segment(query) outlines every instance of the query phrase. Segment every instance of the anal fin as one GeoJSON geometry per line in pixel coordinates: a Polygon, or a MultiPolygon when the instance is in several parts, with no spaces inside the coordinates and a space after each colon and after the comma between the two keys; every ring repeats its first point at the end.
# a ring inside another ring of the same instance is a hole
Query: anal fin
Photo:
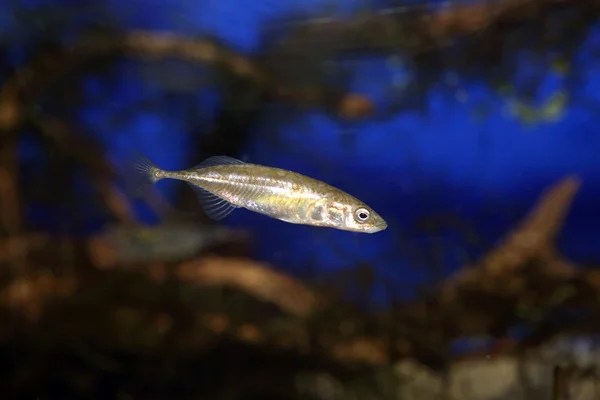
{"type": "Polygon", "coordinates": [[[208,217],[216,221],[220,220],[228,216],[237,206],[192,183],[188,183],[194,191],[204,211],[208,217]]]}

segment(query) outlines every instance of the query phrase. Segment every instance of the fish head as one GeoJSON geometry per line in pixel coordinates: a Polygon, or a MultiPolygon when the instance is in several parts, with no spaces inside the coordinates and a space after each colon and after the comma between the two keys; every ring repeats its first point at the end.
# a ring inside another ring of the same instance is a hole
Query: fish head
{"type": "Polygon", "coordinates": [[[346,230],[367,233],[375,233],[387,229],[387,222],[377,213],[371,208],[363,203],[353,205],[350,207],[346,217],[346,230]]]}
{"type": "Polygon", "coordinates": [[[335,201],[326,200],[323,208],[321,209],[324,215],[319,215],[319,221],[318,225],[331,227],[342,230],[365,233],[374,233],[382,231],[387,228],[387,223],[382,217],[371,208],[357,199],[353,198],[335,201]]]}

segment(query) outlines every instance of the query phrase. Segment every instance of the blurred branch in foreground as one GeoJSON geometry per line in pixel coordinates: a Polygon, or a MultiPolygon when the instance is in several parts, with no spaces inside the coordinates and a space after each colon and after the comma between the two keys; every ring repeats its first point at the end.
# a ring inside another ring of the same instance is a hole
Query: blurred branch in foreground
{"type": "MultiPolygon", "coordinates": [[[[6,282],[2,289],[3,307],[12,313],[22,312],[38,319],[43,317],[44,303],[52,303],[52,309],[60,308],[65,301],[69,304],[86,303],[81,297],[100,289],[117,285],[114,290],[124,290],[127,284],[156,286],[154,290],[133,291],[137,293],[151,293],[167,288],[173,278],[196,294],[188,302],[176,294],[178,307],[202,320],[204,329],[231,334],[243,341],[257,341],[267,346],[283,347],[316,354],[324,353],[340,362],[383,365],[408,356],[438,368],[450,362],[445,352],[452,340],[463,336],[490,334],[502,339],[513,325],[523,321],[535,327],[536,321],[543,323],[546,317],[569,306],[587,311],[592,321],[598,317],[595,310],[600,283],[598,271],[577,268],[555,254],[552,241],[557,234],[579,185],[577,177],[567,177],[542,195],[538,203],[513,232],[475,266],[466,267],[442,284],[438,291],[423,299],[397,305],[387,314],[374,316],[350,310],[344,300],[318,291],[261,263],[242,257],[219,257],[206,255],[178,262],[156,252],[154,262],[136,261],[129,254],[130,266],[118,262],[120,249],[107,235],[91,239],[86,244],[91,263],[99,268],[91,280],[88,272],[81,270],[55,278],[45,273],[6,282]],[[212,287],[231,288],[258,303],[243,301],[245,312],[240,314],[240,303],[230,303],[208,289],[212,287]],[[268,304],[277,305],[280,317],[264,308],[268,304]],[[51,300],[52,296],[63,296],[63,300],[51,300]],[[534,320],[526,316],[538,314],[534,320]]],[[[39,259],[45,248],[56,246],[56,239],[30,237],[3,242],[3,246],[17,246],[30,258],[39,259]]],[[[542,340],[583,325],[579,322],[565,323],[542,340]]],[[[206,343],[205,333],[184,330],[176,334],[195,337],[196,343],[206,343]]],[[[516,346],[497,347],[497,351],[513,352],[516,346]]],[[[118,340],[107,335],[102,341],[118,340]]],[[[53,325],[59,327],[66,322],[56,321],[53,325]]],[[[117,305],[103,304],[110,309],[117,305]]]]}
{"type": "MultiPolygon", "coordinates": [[[[126,33],[102,32],[84,34],[64,48],[54,48],[38,54],[29,65],[18,68],[13,76],[0,88],[0,131],[13,129],[29,115],[28,107],[45,89],[60,77],[86,65],[91,65],[99,59],[124,55],[154,60],[175,57],[193,63],[199,63],[221,68],[230,73],[251,82],[275,98],[287,100],[304,106],[332,108],[327,105],[330,100],[327,88],[320,87],[307,87],[300,89],[285,82],[272,81],[272,71],[266,70],[260,62],[239,54],[214,39],[208,38],[190,38],[172,33],[135,30],[126,33]]],[[[304,44],[314,42],[311,37],[317,37],[321,40],[334,40],[341,46],[363,47],[395,52],[402,50],[415,51],[430,51],[436,49],[440,44],[457,36],[477,32],[499,20],[531,19],[536,17],[529,11],[546,4],[567,3],[571,0],[494,0],[469,4],[451,3],[437,11],[427,10],[412,14],[410,6],[401,7],[399,12],[385,10],[346,21],[332,19],[315,24],[307,23],[298,31],[290,30],[289,39],[282,43],[285,52],[306,51],[304,44]]],[[[360,118],[369,113],[370,106],[350,93],[338,99],[337,105],[333,107],[341,117],[352,119],[360,118]]]]}
{"type": "Polygon", "coordinates": [[[575,3],[570,0],[477,0],[475,1],[446,1],[440,4],[424,2],[408,5],[401,1],[395,1],[398,6],[365,11],[354,17],[345,19],[332,17],[308,19],[299,23],[297,28],[292,28],[284,44],[287,52],[299,51],[303,48],[302,44],[307,43],[318,46],[324,43],[335,43],[338,51],[354,51],[367,50],[385,52],[396,52],[404,50],[414,54],[433,51],[459,37],[478,33],[495,24],[532,21],[540,18],[539,12],[545,7],[563,3],[575,3]]]}

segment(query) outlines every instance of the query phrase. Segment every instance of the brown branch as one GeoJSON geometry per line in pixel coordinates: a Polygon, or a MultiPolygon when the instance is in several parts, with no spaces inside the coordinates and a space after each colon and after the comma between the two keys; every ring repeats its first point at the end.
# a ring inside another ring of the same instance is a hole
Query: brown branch
{"type": "Polygon", "coordinates": [[[26,110],[40,94],[61,77],[84,65],[91,65],[98,59],[117,56],[122,54],[132,57],[139,57],[151,60],[175,57],[194,63],[201,63],[216,66],[222,66],[235,75],[252,82],[275,95],[280,96],[302,103],[312,103],[321,101],[321,93],[312,89],[296,92],[269,81],[268,74],[261,70],[251,59],[235,53],[210,38],[190,38],[167,32],[156,32],[135,30],[121,35],[111,34],[86,34],[66,49],[61,49],[41,54],[28,65],[19,70],[0,88],[0,130],[14,129],[25,118],[26,110]]]}
{"type": "Polygon", "coordinates": [[[56,118],[48,117],[42,117],[34,122],[40,130],[59,150],[68,155],[88,171],[95,189],[104,200],[105,205],[120,222],[128,224],[138,224],[129,200],[113,185],[115,174],[113,168],[107,160],[99,144],[94,142],[91,138],[84,135],[75,133],[68,124],[56,118]]]}
{"type": "MultiPolygon", "coordinates": [[[[18,160],[18,149],[16,141],[13,137],[5,137],[0,137],[0,235],[10,237],[20,234],[23,227],[22,212],[19,187],[18,186],[19,175],[18,160]]],[[[23,271],[25,267],[23,255],[16,251],[11,245],[6,248],[9,256],[7,262],[14,271],[23,271]]]]}
{"type": "Polygon", "coordinates": [[[490,1],[478,1],[473,4],[462,4],[449,2],[447,6],[441,11],[427,18],[425,24],[426,30],[433,39],[437,41],[444,40],[454,36],[474,33],[482,30],[488,27],[493,23],[502,19],[521,19],[524,17],[535,17],[537,13],[531,12],[546,3],[567,2],[571,0],[492,0],[490,1]]]}
{"type": "Polygon", "coordinates": [[[367,49],[385,52],[407,51],[414,54],[431,52],[449,43],[458,36],[474,34],[482,31],[496,23],[532,20],[539,17],[539,12],[545,5],[560,2],[568,3],[572,0],[483,0],[474,2],[448,1],[443,3],[443,7],[433,10],[418,5],[413,7],[407,5],[379,10],[346,18],[327,18],[319,17],[314,20],[308,20],[291,29],[284,42],[282,51],[287,53],[296,51],[296,46],[302,51],[313,44],[317,47],[340,51],[358,51],[367,49]]]}
{"type": "MultiPolygon", "coordinates": [[[[323,300],[315,293],[297,280],[287,276],[277,271],[266,264],[244,258],[214,257],[203,257],[182,263],[175,268],[174,273],[181,281],[191,283],[200,287],[215,286],[231,287],[248,294],[262,301],[275,304],[284,311],[294,316],[303,318],[308,316],[316,309],[322,306],[323,300]]],[[[88,241],[88,251],[94,264],[102,269],[113,269],[119,267],[115,262],[119,259],[118,248],[111,242],[110,238],[103,236],[97,236],[88,241]]],[[[158,259],[156,265],[151,265],[147,272],[160,279],[166,275],[165,267],[158,259]]]]}
{"type": "Polygon", "coordinates": [[[124,52],[126,55],[159,60],[168,57],[176,57],[190,62],[214,65],[223,65],[234,74],[253,82],[262,87],[267,87],[269,79],[262,70],[250,59],[235,53],[212,40],[207,38],[194,39],[167,32],[151,32],[138,30],[129,32],[118,39],[119,43],[114,42],[110,44],[106,42],[106,38],[98,37],[84,40],[77,46],[86,49],[98,49],[115,46],[114,51],[124,52]]]}
{"type": "Polygon", "coordinates": [[[177,267],[175,274],[181,281],[191,282],[200,286],[226,286],[233,287],[243,292],[248,293],[259,300],[276,304],[283,310],[292,315],[303,318],[308,316],[321,304],[317,295],[300,282],[273,269],[265,264],[250,260],[215,257],[207,257],[202,259],[184,263],[177,267]]]}
{"type": "MultiPolygon", "coordinates": [[[[89,60],[82,59],[70,49],[57,54],[51,52],[41,54],[29,65],[18,70],[0,89],[0,131],[6,134],[2,137],[8,143],[6,132],[15,132],[23,121],[27,120],[29,109],[43,91],[53,84],[56,79],[89,60]]],[[[90,139],[73,133],[71,127],[62,121],[51,117],[37,117],[32,120],[44,135],[63,151],[71,156],[90,171],[96,188],[109,208],[119,220],[134,223],[133,214],[127,201],[112,185],[113,171],[98,146],[90,139]]],[[[2,189],[2,219],[11,231],[18,230],[20,210],[16,185],[17,176],[15,146],[5,143],[1,150],[3,164],[0,168],[0,189],[2,189]]],[[[13,142],[17,139],[12,137],[13,142]]]]}
{"type": "MultiPolygon", "coordinates": [[[[273,81],[272,74],[251,58],[238,54],[211,38],[190,38],[172,33],[135,30],[122,34],[100,33],[84,35],[66,48],[43,52],[28,65],[18,70],[0,89],[0,130],[12,129],[25,119],[27,109],[41,93],[60,78],[85,65],[90,65],[99,59],[122,55],[152,60],[176,57],[189,62],[205,64],[224,68],[231,73],[254,84],[277,98],[308,106],[324,106],[330,101],[322,87],[294,87],[284,82],[273,81]]],[[[440,43],[456,35],[470,33],[480,30],[498,19],[515,17],[514,11],[551,2],[566,2],[570,0],[497,0],[492,2],[482,2],[475,4],[454,4],[436,13],[425,15],[415,23],[411,21],[409,36],[413,39],[407,41],[404,34],[398,37],[398,21],[387,15],[376,15],[361,19],[346,21],[333,20],[311,25],[299,32],[300,36],[315,36],[322,40],[332,37],[353,42],[366,35],[367,42],[382,43],[389,50],[396,50],[400,47],[419,47],[430,50],[431,46],[422,44],[429,41],[440,43]],[[426,37],[429,39],[414,39],[419,37],[426,37]]],[[[356,94],[343,95],[336,107],[340,115],[346,118],[359,118],[372,112],[372,101],[356,94]]],[[[292,43],[302,44],[302,38],[292,43]]]]}
{"type": "MultiPolygon", "coordinates": [[[[526,265],[528,260],[541,256],[550,261],[552,242],[561,228],[571,202],[581,182],[575,177],[567,177],[547,190],[518,227],[475,267],[463,269],[441,287],[441,291],[433,296],[436,301],[427,300],[405,305],[398,319],[398,324],[410,324],[411,330],[404,335],[399,335],[391,341],[370,336],[361,336],[344,339],[324,336],[320,339],[322,347],[329,349],[331,357],[341,361],[374,364],[390,362],[390,345],[398,356],[410,356],[421,358],[424,347],[434,347],[449,343],[456,333],[456,329],[445,331],[446,319],[460,329],[459,335],[481,334],[495,322],[494,312],[480,310],[479,306],[468,309],[462,308],[463,294],[475,289],[482,291],[482,295],[492,295],[498,290],[506,292],[509,285],[502,286],[502,276],[514,276],[519,273],[519,268],[526,265]],[[431,304],[437,304],[436,308],[431,308],[431,304]],[[413,341],[416,337],[420,338],[418,342],[413,341]],[[499,282],[495,286],[489,282],[499,282]]],[[[230,259],[208,259],[182,264],[175,270],[181,280],[191,280],[202,285],[222,285],[235,287],[260,299],[278,304],[280,308],[299,318],[307,318],[316,311],[336,307],[336,304],[326,304],[313,300],[318,297],[312,291],[263,265],[244,260],[235,261],[233,269],[228,267],[230,259]]],[[[580,275],[581,292],[595,281],[600,274],[577,272],[574,268],[566,275],[560,270],[546,268],[537,272],[555,280],[554,287],[538,293],[540,298],[548,298],[544,293],[555,291],[564,285],[565,280],[580,275]]],[[[539,283],[541,276],[537,275],[521,285],[519,290],[506,293],[516,302],[526,294],[530,285],[539,283]]],[[[302,348],[305,342],[305,333],[298,332],[287,336],[281,345],[302,348]]],[[[494,351],[498,353],[510,353],[516,348],[515,343],[508,341],[509,345],[500,346],[501,340],[494,351]]],[[[549,304],[550,309],[561,305],[549,304]]]]}
{"type": "MultiPolygon", "coordinates": [[[[597,293],[600,274],[594,271],[577,270],[574,265],[568,274],[548,268],[543,264],[536,268],[530,260],[545,254],[549,258],[554,252],[548,251],[563,222],[570,204],[581,183],[576,177],[568,177],[547,190],[517,228],[475,267],[462,270],[442,285],[439,292],[430,297],[402,305],[389,316],[392,321],[380,326],[382,332],[392,328],[396,334],[367,333],[358,329],[351,334],[342,332],[341,326],[368,326],[375,321],[367,315],[346,315],[343,304],[333,301],[324,301],[326,297],[294,279],[265,264],[244,258],[228,258],[213,256],[203,256],[176,265],[172,271],[179,280],[203,288],[218,286],[229,287],[248,294],[260,301],[276,305],[292,319],[286,320],[287,327],[274,333],[257,315],[252,322],[234,323],[232,316],[225,313],[204,315],[202,324],[215,334],[229,333],[242,341],[313,353],[324,353],[341,362],[377,365],[386,364],[398,358],[409,356],[425,362],[432,359],[450,361],[444,350],[456,336],[468,336],[488,333],[493,326],[500,323],[508,327],[515,319],[506,318],[505,313],[513,315],[516,307],[526,306],[546,314],[565,305],[591,307],[597,306],[597,293]],[[500,301],[485,301],[465,302],[465,298],[475,290],[480,292],[480,296],[494,299],[499,293],[505,297],[500,301]],[[326,315],[327,325],[336,327],[333,331],[320,325],[310,328],[320,315],[326,315]],[[553,300],[553,295],[568,286],[572,287],[567,295],[553,300]],[[507,279],[518,279],[522,282],[515,288],[505,283],[507,279]]],[[[23,281],[13,281],[4,292],[4,301],[28,315],[39,315],[43,296],[35,297],[27,304],[23,281]]],[[[95,238],[95,244],[90,244],[93,263],[122,267],[112,264],[117,257],[109,257],[102,261],[102,252],[116,250],[102,238],[95,238]]],[[[501,339],[486,353],[507,354],[516,351],[519,344],[509,339],[501,339]]],[[[154,267],[150,263],[138,271],[153,276],[154,267]]],[[[548,330],[549,334],[540,339],[545,342],[560,331],[548,330]]],[[[194,334],[194,343],[206,343],[206,339],[194,334]]],[[[26,248],[22,242],[21,247],[30,254],[34,252],[33,244],[26,248]]],[[[110,284],[96,279],[90,283],[96,286],[110,284]]],[[[51,242],[38,240],[38,246],[50,246],[51,242]]],[[[569,328],[565,325],[559,325],[563,331],[569,328]]]]}
{"type": "Polygon", "coordinates": [[[21,212],[17,186],[17,179],[18,175],[16,165],[16,156],[15,158],[16,149],[13,144],[5,144],[0,152],[0,228],[10,235],[17,234],[21,228],[21,222],[20,218],[21,212]]]}
{"type": "Polygon", "coordinates": [[[503,281],[496,278],[513,274],[517,268],[536,257],[541,258],[546,262],[550,261],[549,256],[554,254],[553,247],[553,241],[561,229],[575,194],[580,186],[580,180],[574,176],[570,176],[555,184],[543,194],[528,215],[520,222],[515,230],[511,233],[477,263],[475,267],[466,266],[442,285],[441,296],[442,302],[450,302],[467,286],[477,286],[482,290],[505,292],[508,288],[503,281]]]}

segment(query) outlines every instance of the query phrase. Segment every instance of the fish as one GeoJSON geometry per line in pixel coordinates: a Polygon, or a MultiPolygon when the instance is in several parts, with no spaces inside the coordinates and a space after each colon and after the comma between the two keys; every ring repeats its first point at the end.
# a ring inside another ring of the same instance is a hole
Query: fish
{"type": "Polygon", "coordinates": [[[228,216],[237,208],[243,208],[288,223],[330,228],[346,231],[365,233],[375,233],[387,229],[387,222],[370,207],[360,200],[341,190],[324,182],[289,170],[248,163],[232,157],[221,155],[209,157],[196,166],[185,170],[171,171],[161,169],[143,154],[138,153],[132,165],[143,176],[145,184],[153,185],[163,179],[173,179],[186,182],[194,191],[206,215],[213,220],[218,221],[228,216]]]}
{"type": "Polygon", "coordinates": [[[244,239],[246,235],[242,232],[235,231],[219,226],[205,226],[189,223],[165,223],[150,227],[137,227],[118,225],[109,225],[104,231],[101,237],[111,243],[114,249],[115,264],[123,264],[140,263],[154,261],[174,262],[189,258],[202,251],[212,246],[244,239]]]}

